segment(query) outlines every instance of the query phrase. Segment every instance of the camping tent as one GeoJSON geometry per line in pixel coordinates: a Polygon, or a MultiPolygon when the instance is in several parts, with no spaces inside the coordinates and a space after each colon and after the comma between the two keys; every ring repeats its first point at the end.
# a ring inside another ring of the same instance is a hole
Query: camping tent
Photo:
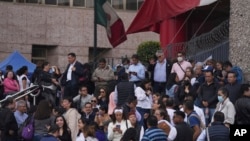
{"type": "Polygon", "coordinates": [[[13,67],[13,71],[15,72],[20,68],[23,66],[27,66],[28,68],[29,75],[30,73],[31,75],[34,71],[36,67],[37,66],[28,60],[17,51],[15,51],[10,55],[5,59],[5,60],[0,63],[0,70],[5,71],[7,65],[12,65],[13,67]]]}

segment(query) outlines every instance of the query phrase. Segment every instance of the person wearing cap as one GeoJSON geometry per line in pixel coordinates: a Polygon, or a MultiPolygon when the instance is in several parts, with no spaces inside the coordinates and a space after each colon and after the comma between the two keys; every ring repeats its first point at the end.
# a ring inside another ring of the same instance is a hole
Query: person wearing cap
{"type": "Polygon", "coordinates": [[[177,55],[177,62],[173,64],[173,66],[171,70],[171,73],[175,73],[173,72],[177,73],[178,76],[180,81],[183,80],[185,73],[186,68],[191,67],[192,67],[191,63],[185,60],[185,54],[182,52],[178,52],[177,55]]]}
{"type": "Polygon", "coordinates": [[[171,71],[172,66],[170,62],[165,57],[163,50],[158,50],[155,55],[156,55],[157,59],[156,63],[154,63],[149,65],[148,70],[151,74],[151,80],[153,87],[153,92],[164,93],[165,95],[165,88],[167,80],[168,77],[171,71]]]}

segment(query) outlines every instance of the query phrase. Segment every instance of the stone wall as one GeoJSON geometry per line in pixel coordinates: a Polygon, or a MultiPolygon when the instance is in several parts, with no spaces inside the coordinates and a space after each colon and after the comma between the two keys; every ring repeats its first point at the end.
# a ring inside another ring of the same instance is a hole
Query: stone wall
{"type": "MultiPolygon", "coordinates": [[[[67,61],[66,53],[75,52],[81,62],[85,62],[89,61],[89,47],[93,47],[93,9],[68,7],[53,6],[32,4],[24,4],[16,3],[0,2],[0,62],[6,58],[9,54],[15,50],[17,50],[23,54],[27,59],[31,59],[32,45],[54,45],[58,47],[49,51],[48,61],[52,64],[57,65],[63,69],[65,68],[67,61]]],[[[136,52],[137,47],[142,41],[153,40],[159,41],[159,35],[151,32],[128,35],[128,40],[114,49],[112,49],[107,37],[105,29],[101,26],[98,25],[98,47],[111,49],[111,50],[104,54],[107,57],[113,57],[130,56],[136,52]]],[[[124,22],[125,28],[126,30],[136,14],[136,11],[122,11],[117,10],[118,14],[124,22]]]]}
{"type": "Polygon", "coordinates": [[[250,60],[249,62],[250,56],[250,6],[250,1],[248,0],[231,0],[230,9],[230,36],[229,34],[230,47],[229,56],[232,63],[241,67],[245,73],[246,81],[250,82],[250,60]]]}

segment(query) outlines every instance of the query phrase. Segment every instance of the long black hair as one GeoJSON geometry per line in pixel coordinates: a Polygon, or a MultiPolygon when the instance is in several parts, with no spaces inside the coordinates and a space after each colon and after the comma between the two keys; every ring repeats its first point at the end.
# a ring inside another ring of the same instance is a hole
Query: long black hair
{"type": "Polygon", "coordinates": [[[177,83],[175,79],[176,79],[177,73],[171,73],[169,77],[168,78],[167,85],[166,83],[166,88],[169,90],[173,85],[177,83]]]}

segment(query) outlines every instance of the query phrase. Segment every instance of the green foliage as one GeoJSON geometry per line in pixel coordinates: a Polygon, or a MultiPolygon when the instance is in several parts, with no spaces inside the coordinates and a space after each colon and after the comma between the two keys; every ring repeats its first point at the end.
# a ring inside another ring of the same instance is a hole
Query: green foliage
{"type": "Polygon", "coordinates": [[[153,58],[155,55],[156,51],[160,49],[160,43],[156,41],[147,41],[142,43],[138,46],[137,53],[138,55],[143,64],[147,64],[150,58],[153,58]]]}

